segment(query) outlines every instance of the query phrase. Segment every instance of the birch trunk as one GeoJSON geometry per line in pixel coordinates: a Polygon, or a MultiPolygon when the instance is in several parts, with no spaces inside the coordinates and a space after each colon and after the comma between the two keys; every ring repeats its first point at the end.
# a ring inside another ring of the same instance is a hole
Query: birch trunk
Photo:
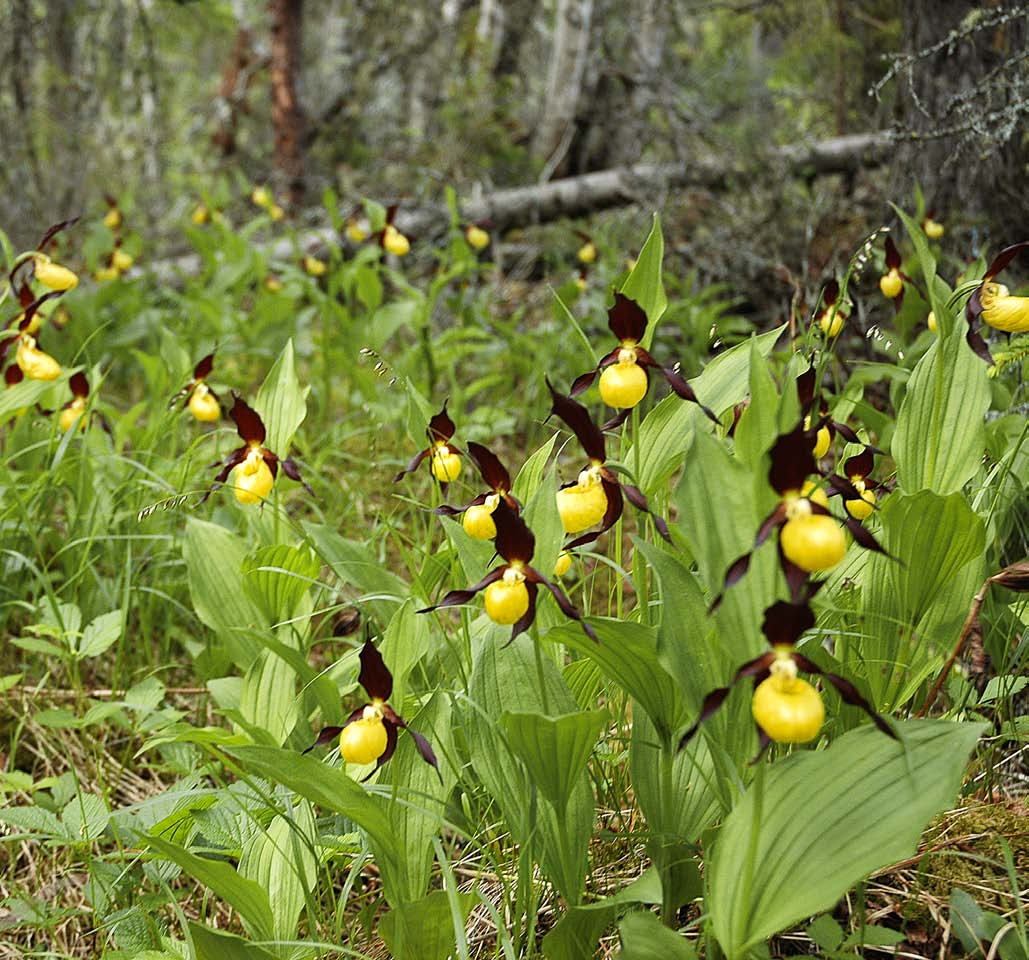
{"type": "Polygon", "coordinates": [[[558,0],[545,94],[533,147],[533,155],[544,164],[540,179],[543,183],[560,170],[574,133],[575,118],[579,103],[588,49],[594,0],[558,0]]]}
{"type": "Polygon", "coordinates": [[[285,186],[284,194],[287,205],[292,209],[297,209],[302,201],[305,189],[304,168],[304,118],[297,91],[300,71],[300,39],[303,5],[303,0],[271,0],[272,35],[270,65],[275,166],[285,186]]]}

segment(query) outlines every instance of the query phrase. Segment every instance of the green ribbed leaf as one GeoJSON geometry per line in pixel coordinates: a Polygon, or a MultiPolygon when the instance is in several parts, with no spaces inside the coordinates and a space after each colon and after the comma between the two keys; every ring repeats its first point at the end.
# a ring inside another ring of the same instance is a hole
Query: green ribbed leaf
{"type": "Polygon", "coordinates": [[[552,805],[559,816],[563,817],[575,781],[581,774],[607,720],[607,713],[602,710],[571,713],[555,717],[534,713],[506,712],[501,719],[501,725],[506,732],[509,745],[525,764],[537,787],[552,805]]]}
{"type": "Polygon", "coordinates": [[[634,267],[624,282],[620,291],[623,295],[636,302],[647,316],[648,326],[642,342],[644,347],[649,347],[652,340],[655,327],[666,310],[668,302],[662,279],[662,271],[664,244],[659,214],[655,213],[651,230],[637,258],[634,267]]]}
{"type": "Polygon", "coordinates": [[[295,369],[293,341],[289,339],[264,381],[253,404],[254,409],[259,413],[266,428],[265,446],[281,458],[288,457],[294,434],[306,416],[306,398],[309,388],[301,388],[295,369]]]}
{"type": "Polygon", "coordinates": [[[757,779],[722,825],[709,866],[708,908],[713,929],[729,960],[741,960],[752,946],[806,918],[829,909],[860,879],[915,852],[920,835],[931,817],[954,800],[968,756],[986,725],[911,720],[895,725],[904,741],[898,744],[869,724],[852,731],[823,751],[801,750],[766,769],[759,813],[754,809],[761,779],[757,779]],[[756,824],[758,834],[753,852],[751,834],[756,824]]]}
{"type": "Polygon", "coordinates": [[[307,548],[298,548],[286,545],[277,545],[258,549],[245,558],[241,566],[244,589],[253,603],[261,608],[271,623],[287,620],[293,616],[299,603],[320,571],[320,563],[307,548]]]}
{"type": "Polygon", "coordinates": [[[204,885],[238,912],[248,933],[256,939],[264,940],[272,938],[274,925],[268,894],[260,885],[243,877],[228,862],[200,857],[185,849],[156,836],[143,834],[142,839],[157,854],[181,867],[183,871],[204,885]]]}
{"type": "Polygon", "coordinates": [[[986,365],[968,347],[963,337],[955,334],[935,341],[916,366],[910,378],[898,416],[890,452],[896,461],[899,487],[908,494],[927,488],[943,496],[958,491],[977,471],[986,447],[984,416],[990,405],[990,392],[986,365]]]}

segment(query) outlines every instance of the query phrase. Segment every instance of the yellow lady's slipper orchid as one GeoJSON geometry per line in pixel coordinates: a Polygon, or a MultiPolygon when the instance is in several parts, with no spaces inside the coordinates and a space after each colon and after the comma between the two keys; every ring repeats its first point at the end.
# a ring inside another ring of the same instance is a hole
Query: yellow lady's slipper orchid
{"type": "Polygon", "coordinates": [[[314,256],[310,254],[304,256],[302,263],[304,271],[314,277],[319,277],[324,275],[327,270],[327,266],[325,262],[314,256]]]}
{"type": "Polygon", "coordinates": [[[111,254],[111,259],[110,266],[119,272],[119,274],[129,269],[134,263],[134,258],[118,246],[111,254]]]}
{"type": "Polygon", "coordinates": [[[402,234],[392,223],[388,223],[384,229],[382,240],[382,246],[390,253],[400,257],[405,256],[410,250],[410,243],[407,237],[402,234]]]}
{"type": "Polygon", "coordinates": [[[191,214],[191,220],[193,224],[200,226],[208,224],[211,218],[210,212],[208,208],[205,204],[201,203],[194,208],[191,214]]]}
{"type": "Polygon", "coordinates": [[[987,282],[980,288],[979,297],[982,308],[980,315],[985,322],[996,329],[1009,333],[1020,332],[1029,332],[1029,297],[1011,296],[1006,285],[994,282],[987,282]]]}
{"type": "Polygon", "coordinates": [[[37,347],[36,339],[31,335],[23,332],[19,338],[15,361],[27,378],[43,381],[49,381],[59,378],[61,371],[61,367],[57,360],[37,347]]]}
{"type": "Polygon", "coordinates": [[[486,230],[476,224],[468,225],[465,235],[468,244],[475,250],[480,251],[486,248],[490,242],[490,235],[486,230]]]}
{"type": "Polygon", "coordinates": [[[579,248],[576,255],[579,262],[588,265],[593,263],[597,258],[597,249],[595,245],[592,241],[587,241],[579,248]]]}
{"type": "Polygon", "coordinates": [[[44,254],[38,254],[33,258],[35,277],[40,283],[52,290],[63,291],[74,289],[78,283],[78,276],[71,270],[54,262],[44,254]]]}

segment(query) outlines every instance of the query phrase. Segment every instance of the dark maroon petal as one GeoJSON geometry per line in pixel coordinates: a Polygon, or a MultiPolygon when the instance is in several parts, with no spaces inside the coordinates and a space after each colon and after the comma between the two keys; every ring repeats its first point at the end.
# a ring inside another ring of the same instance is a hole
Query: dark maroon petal
{"type": "Polygon", "coordinates": [[[771,646],[784,644],[793,646],[806,631],[814,627],[816,619],[807,603],[791,603],[780,600],[768,607],[764,612],[762,631],[771,646]]]}
{"type": "MultiPolygon", "coordinates": [[[[831,491],[832,495],[840,495],[849,500],[861,499],[861,494],[849,479],[836,475],[831,475],[827,480],[827,485],[831,491]]],[[[812,502],[812,511],[828,514],[830,512],[823,508],[816,511],[814,508],[819,505],[812,502]]]]}
{"type": "Polygon", "coordinates": [[[721,707],[730,692],[737,682],[744,677],[759,673],[766,669],[774,658],[774,654],[768,653],[746,663],[739,668],[732,681],[727,686],[716,689],[707,694],[702,704],[700,714],[697,720],[682,736],[677,749],[681,750],[695,734],[701,725],[721,707]]]}
{"type": "Polygon", "coordinates": [[[503,646],[507,647],[519,636],[527,630],[535,618],[537,595],[538,588],[536,583],[527,578],[525,584],[528,597],[528,605],[526,611],[518,621],[513,624],[512,632],[508,640],[503,646]]]}
{"type": "Polygon", "coordinates": [[[604,432],[610,432],[619,429],[629,418],[632,412],[632,408],[625,408],[620,410],[617,414],[602,424],[600,429],[604,432]]]}
{"type": "Polygon", "coordinates": [[[645,495],[636,487],[626,483],[621,483],[621,489],[625,496],[634,507],[649,514],[652,518],[656,528],[663,539],[670,543],[672,542],[667,525],[663,518],[651,511],[645,495]]]}
{"type": "Polygon", "coordinates": [[[28,328],[36,314],[44,303],[50,300],[64,295],[65,291],[50,291],[35,300],[25,307],[24,313],[19,324],[19,330],[23,331],[28,328]]]}
{"type": "Polygon", "coordinates": [[[218,487],[225,482],[234,467],[235,467],[244,461],[249,451],[248,446],[244,445],[231,453],[224,462],[221,469],[214,479],[211,487],[203,496],[198,504],[205,502],[218,487]]]}
{"type": "Polygon", "coordinates": [[[372,642],[367,640],[361,650],[360,655],[361,667],[358,680],[370,698],[374,700],[388,701],[392,692],[393,684],[392,676],[385,664],[381,655],[372,642]]]}
{"type": "Polygon", "coordinates": [[[425,458],[429,456],[431,452],[429,449],[424,449],[412,458],[404,469],[398,472],[393,479],[394,483],[398,482],[408,474],[414,472],[425,458]]]}
{"type": "Polygon", "coordinates": [[[438,761],[431,745],[427,738],[421,734],[409,728],[407,728],[415,743],[419,753],[425,762],[432,766],[436,771],[441,783],[442,783],[442,776],[439,770],[438,761]]]}
{"type": "Polygon", "coordinates": [[[717,610],[723,599],[726,591],[740,581],[749,569],[752,553],[748,551],[730,564],[723,579],[722,589],[712,602],[707,611],[709,616],[717,610]]]}
{"type": "Polygon", "coordinates": [[[768,538],[773,530],[784,523],[786,518],[786,505],[780,502],[768,517],[763,521],[758,530],[751,549],[756,549],[762,545],[768,538]]]}
{"type": "Polygon", "coordinates": [[[7,387],[12,387],[24,379],[24,374],[20,367],[16,364],[11,364],[5,371],[5,382],[7,387]]]}
{"type": "Polygon", "coordinates": [[[769,481],[774,490],[781,495],[791,490],[800,491],[807,477],[816,471],[816,462],[813,455],[811,439],[801,423],[789,434],[780,435],[770,452],[771,462],[769,473],[769,481]]]}
{"type": "Polygon", "coordinates": [[[836,302],[838,298],[840,288],[837,280],[833,277],[826,285],[823,291],[822,302],[825,307],[832,307],[836,302]]]}
{"type": "Polygon", "coordinates": [[[237,427],[237,431],[242,440],[248,443],[256,442],[262,445],[266,437],[265,427],[260,417],[240,396],[233,392],[233,406],[230,411],[230,415],[237,427]]]}
{"type": "Polygon", "coordinates": [[[843,475],[848,478],[855,477],[865,478],[871,473],[874,467],[874,454],[870,449],[866,448],[862,452],[847,459],[843,465],[843,475]]]}
{"type": "Polygon", "coordinates": [[[895,313],[899,313],[902,308],[902,306],[905,294],[905,289],[903,286],[900,291],[893,300],[893,302],[895,313]]]}
{"type": "Polygon", "coordinates": [[[547,377],[546,382],[552,397],[552,413],[557,414],[575,434],[587,455],[590,459],[602,462],[606,459],[604,434],[593,421],[585,407],[568,397],[557,392],[547,377]]]}
{"type": "MultiPolygon", "coordinates": [[[[454,517],[460,515],[473,505],[477,505],[475,500],[467,505],[460,507],[455,507],[445,504],[434,508],[429,512],[435,515],[454,517]]],[[[476,498],[479,504],[483,503],[485,499],[485,494],[480,498],[476,498]]]]}
{"type": "Polygon", "coordinates": [[[260,450],[262,458],[269,469],[274,479],[277,478],[279,463],[278,457],[272,452],[261,446],[260,450]]]}
{"type": "Polygon", "coordinates": [[[463,605],[468,602],[479,592],[491,583],[501,579],[507,567],[505,565],[490,572],[480,581],[472,587],[462,590],[453,590],[447,593],[437,604],[418,610],[417,613],[428,613],[440,608],[463,605]]]}
{"type": "Polygon", "coordinates": [[[89,396],[89,385],[85,373],[78,372],[70,378],[69,385],[73,396],[77,398],[85,398],[89,396]]]}
{"type": "Polygon", "coordinates": [[[300,473],[299,468],[292,458],[281,459],[281,465],[285,474],[291,479],[302,484],[306,491],[313,496],[314,492],[310,485],[304,480],[300,473]]]}
{"type": "Polygon", "coordinates": [[[429,441],[445,443],[450,440],[456,431],[456,426],[447,413],[447,399],[440,412],[431,417],[428,428],[429,441]]]}
{"type": "Polygon", "coordinates": [[[469,457],[477,468],[483,480],[492,491],[503,493],[511,489],[510,474],[496,455],[483,445],[470,441],[467,445],[467,450],[469,457]]]}
{"type": "Polygon", "coordinates": [[[531,583],[539,583],[546,587],[554,597],[561,611],[568,617],[579,622],[586,634],[595,642],[599,643],[599,639],[591,626],[583,619],[582,615],[559,586],[549,580],[531,566],[526,572],[526,579],[531,583]]]}
{"type": "Polygon", "coordinates": [[[1003,249],[992,262],[986,272],[984,280],[991,280],[1007,267],[1021,250],[1029,248],[1029,241],[1022,241],[1003,249]]]}
{"type": "Polygon", "coordinates": [[[814,366],[810,367],[797,377],[795,382],[799,401],[803,413],[808,413],[813,404],[816,379],[816,372],[814,366]]]}
{"type": "Polygon", "coordinates": [[[717,425],[721,422],[712,410],[700,402],[693,390],[681,375],[674,368],[659,368],[674,392],[683,399],[697,404],[709,419],[717,425]]]}
{"type": "Polygon", "coordinates": [[[532,559],[535,543],[534,536],[524,521],[508,504],[505,500],[501,499],[492,515],[497,533],[494,541],[497,553],[508,563],[520,562],[527,565],[532,559]]]}
{"type": "MultiPolygon", "coordinates": [[[[800,603],[807,597],[811,595],[810,574],[795,564],[784,555],[781,539],[778,544],[778,550],[780,565],[786,580],[791,600],[795,603],[800,603]]],[[[812,503],[812,509],[818,505],[812,503]]]]}
{"type": "Polygon", "coordinates": [[[980,332],[977,325],[970,324],[966,336],[966,341],[971,348],[977,355],[988,363],[994,365],[994,360],[985,341],[980,332]]]}
{"type": "Polygon", "coordinates": [[[891,236],[887,235],[885,242],[885,262],[887,269],[899,269],[902,261],[899,251],[894,242],[891,236]]]}
{"type": "Polygon", "coordinates": [[[638,304],[620,292],[615,292],[615,304],[608,310],[609,328],[619,341],[631,341],[638,343],[644,336],[648,322],[646,314],[638,304]]]}
{"type": "Polygon", "coordinates": [[[822,670],[817,664],[800,654],[794,653],[793,658],[799,667],[806,672],[825,677],[837,691],[844,703],[861,708],[872,720],[879,730],[895,740],[899,740],[897,734],[888,726],[884,720],[861,695],[853,683],[839,675],[822,670]]]}
{"type": "Polygon", "coordinates": [[[592,385],[596,378],[600,368],[595,369],[579,376],[573,381],[570,392],[570,396],[574,397],[584,392],[592,385]]]}
{"type": "Polygon", "coordinates": [[[387,207],[385,223],[388,225],[393,223],[394,219],[399,208],[399,204],[395,203],[387,207]]]}
{"type": "Polygon", "coordinates": [[[212,352],[200,360],[196,365],[193,372],[193,377],[195,381],[204,380],[213,371],[214,353],[212,352]]]}
{"type": "Polygon", "coordinates": [[[44,252],[46,247],[57,234],[62,231],[78,222],[79,217],[75,217],[56,224],[48,229],[40,241],[36,249],[40,252],[44,252]]]}
{"type": "Polygon", "coordinates": [[[890,556],[880,544],[875,539],[867,529],[863,527],[861,523],[852,517],[849,517],[845,522],[846,527],[850,531],[854,538],[862,547],[882,554],[886,556],[890,556]]]}
{"type": "Polygon", "coordinates": [[[314,743],[303,751],[304,754],[308,753],[318,747],[326,745],[338,737],[343,730],[343,726],[331,726],[329,727],[324,727],[319,733],[317,738],[314,743]]]}

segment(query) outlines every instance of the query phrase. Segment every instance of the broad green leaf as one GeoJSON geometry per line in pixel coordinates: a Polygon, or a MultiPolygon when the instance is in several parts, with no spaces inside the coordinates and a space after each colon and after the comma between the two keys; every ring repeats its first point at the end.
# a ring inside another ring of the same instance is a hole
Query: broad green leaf
{"type": "Polygon", "coordinates": [[[617,893],[590,904],[569,908],[554,927],[543,938],[543,952],[547,960],[593,960],[598,942],[605,929],[626,906],[639,903],[650,904],[659,904],[662,899],[660,878],[652,865],[639,877],[617,893]]]}
{"type": "Polygon", "coordinates": [[[554,628],[548,634],[548,639],[564,644],[594,661],[608,678],[630,694],[650,716],[662,740],[669,740],[685,724],[688,714],[686,700],[673,679],[660,663],[657,647],[657,629],[632,622],[605,618],[591,618],[590,622],[597,634],[600,643],[594,642],[584,635],[577,624],[569,623],[554,628]]]}
{"type": "Polygon", "coordinates": [[[619,924],[619,932],[621,943],[621,951],[614,956],[623,960],[694,960],[696,952],[692,943],[663,924],[655,914],[649,912],[635,911],[626,915],[619,924]]]}
{"type": "Polygon", "coordinates": [[[261,649],[260,643],[248,635],[254,631],[267,629],[268,622],[261,610],[246,596],[241,570],[247,550],[242,539],[219,525],[194,518],[188,518],[183,551],[193,606],[199,618],[219,635],[234,663],[246,669],[261,649]]]}
{"type": "Polygon", "coordinates": [[[655,327],[666,310],[668,302],[662,279],[662,269],[664,246],[659,214],[655,213],[651,230],[638,256],[634,267],[624,282],[620,292],[637,303],[647,316],[648,326],[642,342],[644,347],[649,347],[652,340],[655,327]]]}
{"type": "Polygon", "coordinates": [[[313,890],[317,880],[318,863],[314,852],[316,839],[315,818],[310,803],[302,800],[294,805],[289,819],[277,814],[266,829],[254,833],[244,846],[239,864],[239,873],[267,891],[274,921],[274,937],[292,941],[297,935],[297,924],[306,900],[305,891],[313,890]]]}
{"type": "Polygon", "coordinates": [[[97,839],[106,829],[111,816],[102,797],[92,794],[81,794],[72,798],[62,811],[61,818],[66,833],[77,842],[89,842],[97,839]]]}
{"type": "Polygon", "coordinates": [[[142,834],[141,838],[156,854],[180,866],[184,872],[209,888],[217,896],[226,902],[238,912],[249,934],[258,940],[270,939],[273,935],[274,924],[267,892],[256,883],[243,877],[227,862],[200,857],[179,846],[154,835],[142,834]]]}
{"type": "Polygon", "coordinates": [[[264,650],[251,664],[243,678],[239,710],[246,723],[267,733],[269,745],[282,745],[298,722],[296,683],[296,674],[288,663],[271,650],[264,650]]]}
{"type": "Polygon", "coordinates": [[[295,370],[293,341],[289,340],[266,377],[252,406],[260,415],[266,428],[265,446],[281,458],[288,458],[294,434],[306,416],[306,403],[307,389],[302,389],[295,370]]]}
{"type": "MultiPolygon", "coordinates": [[[[565,534],[557,507],[556,492],[558,486],[556,478],[556,467],[552,464],[533,497],[526,505],[524,519],[535,535],[535,547],[532,565],[546,577],[551,578],[557,558],[560,553],[565,534]]],[[[547,592],[545,589],[539,599],[542,603],[547,592]]]]}
{"type": "Polygon", "coordinates": [[[393,676],[393,699],[398,703],[404,703],[407,677],[412,669],[429,653],[433,650],[437,642],[432,634],[429,618],[416,614],[417,603],[410,597],[396,612],[390,620],[384,634],[380,651],[393,676]]]}
{"type": "Polygon", "coordinates": [[[375,840],[380,850],[393,855],[393,840],[390,825],[381,800],[367,791],[340,769],[323,762],[310,755],[299,754],[292,751],[260,746],[231,747],[231,754],[236,756],[246,771],[276,782],[326,809],[347,817],[364,830],[375,840]]]}
{"type": "Polygon", "coordinates": [[[286,620],[294,616],[298,605],[319,573],[321,565],[308,549],[282,545],[259,548],[244,559],[241,567],[243,584],[248,596],[255,605],[261,608],[270,623],[286,620]]]}
{"type": "Polygon", "coordinates": [[[469,712],[465,726],[473,767],[499,806],[516,843],[531,843],[543,868],[560,893],[573,904],[580,899],[587,865],[586,847],[594,825],[593,793],[585,770],[576,779],[564,817],[558,817],[551,805],[541,796],[535,804],[532,782],[523,763],[514,755],[498,723],[506,712],[532,712],[560,715],[577,711],[577,703],[550,656],[543,654],[541,661],[544,690],[540,689],[539,672],[531,641],[523,635],[501,650],[488,640],[480,647],[469,686],[469,712]]]}
{"type": "MultiPolygon", "coordinates": [[[[445,960],[454,955],[458,934],[455,930],[450,901],[446,891],[435,891],[422,898],[394,906],[380,921],[379,933],[395,960],[445,960]]],[[[466,921],[477,899],[473,893],[457,893],[457,897],[462,921],[466,921]]]]}
{"type": "MultiPolygon", "coordinates": [[[[891,204],[904,225],[917,255],[923,274],[926,289],[929,294],[929,307],[934,311],[942,338],[950,337],[956,332],[951,329],[953,313],[946,308],[952,291],[937,273],[937,262],[921,224],[896,205],[891,204]]],[[[908,289],[907,294],[916,292],[908,289]]]]}
{"type": "Polygon", "coordinates": [[[536,713],[507,712],[501,717],[501,725],[506,732],[508,742],[514,752],[525,764],[537,787],[562,818],[575,781],[584,769],[587,761],[607,721],[606,710],[578,712],[552,717],[536,713]]]}
{"type": "Polygon", "coordinates": [[[364,595],[355,602],[360,606],[367,606],[375,618],[382,623],[388,623],[398,605],[411,594],[410,586],[401,578],[388,569],[385,562],[379,559],[367,545],[347,539],[327,526],[304,521],[303,527],[322,561],[329,566],[341,581],[357,588],[364,595]]]}
{"type": "Polygon", "coordinates": [[[722,811],[713,787],[716,779],[714,764],[705,737],[697,736],[681,751],[674,742],[665,748],[660,741],[646,713],[634,716],[629,753],[629,765],[636,796],[651,833],[659,842],[666,843],[677,840],[694,843],[722,811]]]}
{"type": "Polygon", "coordinates": [[[123,618],[121,610],[114,610],[96,617],[86,626],[77,645],[76,654],[78,658],[95,657],[105,652],[121,637],[123,630],[123,618]]]}
{"type": "MultiPolygon", "coordinates": [[[[653,496],[681,466],[697,424],[702,424],[701,432],[709,430],[711,426],[695,404],[684,401],[674,393],[658,403],[645,418],[639,429],[637,483],[646,495],[653,496]]],[[[714,358],[691,384],[699,400],[719,415],[745,397],[748,387],[748,373],[754,349],[749,342],[743,342],[714,358]]],[[[757,357],[766,358],[785,329],[785,325],[754,338],[757,357]]],[[[635,463],[634,455],[625,457],[627,462],[635,463]]]]}
{"type": "Polygon", "coordinates": [[[633,536],[634,547],[642,552],[649,567],[656,575],[660,591],[660,603],[657,608],[660,615],[657,636],[657,654],[661,664],[678,685],[691,714],[697,712],[705,695],[721,682],[722,672],[719,668],[723,654],[717,649],[712,635],[713,624],[707,616],[707,606],[702,589],[694,573],[679,554],[663,544],[652,543],[633,536]]]}
{"type": "MultiPolygon", "coordinates": [[[[36,805],[0,807],[0,822],[15,828],[15,833],[19,832],[35,837],[59,838],[66,841],[73,841],[75,838],[69,836],[64,824],[55,814],[36,805]]],[[[4,839],[8,841],[15,839],[9,832],[4,839]]]]}
{"type": "Polygon", "coordinates": [[[984,416],[990,404],[990,392],[985,364],[967,347],[963,337],[955,335],[936,340],[919,361],[912,373],[898,416],[890,452],[896,461],[899,488],[909,494],[925,489],[944,495],[958,491],[977,471],[985,449],[984,416]]]}
{"type": "Polygon", "coordinates": [[[189,929],[195,950],[195,960],[275,960],[275,954],[271,953],[263,948],[251,943],[236,935],[226,931],[212,929],[193,921],[189,921],[189,929]]]}
{"type": "MultiPolygon", "coordinates": [[[[675,528],[683,535],[712,600],[722,591],[726,571],[735,560],[753,547],[754,538],[762,522],[775,506],[776,496],[762,474],[756,475],[728,453],[723,443],[704,431],[698,431],[686,460],[686,468],[675,493],[680,518],[675,528]]],[[[714,617],[722,657],[720,682],[726,682],[738,666],[757,655],[764,647],[760,631],[764,610],[776,597],[780,579],[775,542],[767,542],[753,553],[748,571],[740,582],[725,591],[723,600],[714,617]]]]}
{"type": "MultiPolygon", "coordinates": [[[[433,857],[432,840],[443,828],[445,800],[458,776],[448,760],[453,754],[451,705],[446,697],[436,693],[418,714],[405,716],[411,727],[429,740],[439,761],[440,775],[422,759],[411,736],[400,732],[396,753],[383,770],[381,783],[393,785],[399,802],[390,802],[385,809],[390,828],[391,845],[397,850],[404,852],[403,856],[387,861],[382,867],[383,890],[387,900],[393,906],[417,900],[425,894],[429,885],[433,857]]],[[[378,854],[378,844],[372,843],[373,853],[378,854]]]]}
{"type": "Polygon", "coordinates": [[[987,725],[911,720],[895,724],[903,742],[895,742],[869,724],[849,732],[824,751],[802,750],[763,770],[721,827],[709,865],[708,907],[713,930],[729,960],[741,960],[750,948],[807,917],[829,910],[860,879],[913,853],[927,821],[955,798],[968,755],[987,725]]]}
{"type": "Polygon", "coordinates": [[[559,434],[555,433],[538,449],[527,459],[518,472],[512,484],[512,494],[524,504],[528,502],[537,492],[546,472],[546,467],[559,434]]]}
{"type": "Polygon", "coordinates": [[[0,391],[0,425],[22,412],[33,408],[51,387],[63,388],[59,391],[62,396],[68,392],[64,386],[76,370],[72,369],[63,369],[59,378],[52,381],[43,381],[25,378],[22,382],[0,391]]]}
{"type": "Polygon", "coordinates": [[[983,579],[982,560],[985,548],[984,524],[957,492],[944,498],[926,490],[909,497],[896,492],[887,498],[880,513],[883,528],[878,536],[891,557],[870,556],[853,578],[862,588],[862,613],[855,623],[854,638],[838,649],[846,666],[867,679],[875,707],[888,711],[899,709],[913,695],[925,678],[939,666],[964,618],[972,595],[983,579]]]}
{"type": "Polygon", "coordinates": [[[779,432],[779,395],[768,365],[759,351],[757,340],[753,338],[750,342],[751,350],[749,373],[749,386],[750,402],[742,414],[734,434],[735,451],[738,459],[756,471],[761,465],[763,456],[771,447],[779,432]]]}

